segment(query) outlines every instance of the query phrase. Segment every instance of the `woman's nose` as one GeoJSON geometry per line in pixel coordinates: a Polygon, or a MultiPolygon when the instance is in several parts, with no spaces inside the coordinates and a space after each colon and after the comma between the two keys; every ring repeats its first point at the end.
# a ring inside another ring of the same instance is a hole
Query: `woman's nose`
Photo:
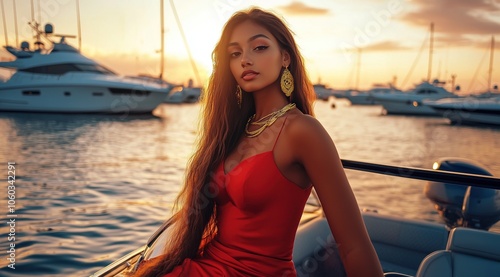
{"type": "Polygon", "coordinates": [[[241,66],[244,67],[248,66],[253,64],[253,63],[248,54],[242,54],[241,57],[241,66]]]}

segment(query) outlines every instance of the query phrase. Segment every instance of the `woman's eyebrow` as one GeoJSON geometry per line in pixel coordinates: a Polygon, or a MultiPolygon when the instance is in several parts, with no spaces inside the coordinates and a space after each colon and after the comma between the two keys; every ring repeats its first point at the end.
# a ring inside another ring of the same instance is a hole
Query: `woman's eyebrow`
{"type": "MultiPolygon", "coordinates": [[[[270,38],[263,34],[257,34],[253,36],[248,39],[247,42],[250,42],[258,38],[262,37],[268,39],[270,38]]],[[[237,42],[230,42],[228,45],[228,47],[232,46],[236,46],[240,44],[237,42]]]]}

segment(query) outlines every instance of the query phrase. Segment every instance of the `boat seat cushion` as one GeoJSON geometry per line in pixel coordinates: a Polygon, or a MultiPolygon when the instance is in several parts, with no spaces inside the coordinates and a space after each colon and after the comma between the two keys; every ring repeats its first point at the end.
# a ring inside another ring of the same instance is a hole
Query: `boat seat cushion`
{"type": "Polygon", "coordinates": [[[420,266],[416,276],[419,277],[437,276],[450,277],[458,277],[473,276],[477,277],[494,275],[500,273],[500,234],[481,230],[459,227],[451,231],[446,250],[437,251],[426,257],[420,266]]]}
{"type": "Polygon", "coordinates": [[[377,214],[372,212],[364,212],[363,216],[365,224],[382,266],[384,272],[397,272],[413,276],[416,274],[420,264],[426,256],[435,251],[445,249],[448,237],[448,231],[444,225],[420,220],[414,220],[377,214]]]}
{"type": "MultiPolygon", "coordinates": [[[[380,261],[385,272],[397,272],[412,276],[416,274],[420,264],[427,255],[437,250],[445,250],[449,232],[444,225],[430,222],[420,221],[382,215],[367,211],[363,216],[365,224],[380,261]]],[[[343,266],[327,221],[322,217],[311,221],[299,227],[294,244],[293,259],[298,276],[344,276],[343,266]]]]}
{"type": "Polygon", "coordinates": [[[342,262],[334,239],[332,235],[326,218],[322,217],[313,220],[303,225],[298,228],[294,244],[293,255],[293,259],[298,277],[317,277],[324,276],[341,277],[346,276],[342,262]]]}

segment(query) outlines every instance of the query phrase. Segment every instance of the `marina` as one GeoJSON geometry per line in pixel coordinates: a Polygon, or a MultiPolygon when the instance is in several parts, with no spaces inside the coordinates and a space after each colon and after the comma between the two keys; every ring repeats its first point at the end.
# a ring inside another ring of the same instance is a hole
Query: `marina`
{"type": "MultiPolygon", "coordinates": [[[[0,229],[0,250],[8,254],[0,256],[0,276],[116,276],[162,254],[162,246],[168,238],[174,201],[182,187],[187,165],[196,147],[201,100],[212,67],[211,52],[223,24],[232,12],[246,7],[247,3],[200,1],[194,10],[188,2],[170,1],[159,0],[147,5],[140,1],[55,1],[0,1],[5,51],[0,51],[0,159],[7,171],[7,181],[0,185],[6,209],[0,229]],[[26,23],[19,36],[18,15],[26,23]]],[[[489,11],[474,21],[464,21],[471,27],[458,35],[446,20],[458,21],[443,13],[438,20],[428,17],[428,10],[442,10],[441,4],[401,3],[393,1],[342,14],[335,12],[340,9],[349,11],[347,2],[319,5],[295,1],[281,5],[261,1],[263,5],[286,18],[297,37],[310,79],[318,80],[313,86],[316,96],[313,112],[334,141],[384,272],[399,272],[385,277],[433,276],[452,269],[442,261],[457,255],[465,260],[454,264],[454,271],[469,276],[489,276],[490,272],[500,272],[500,122],[500,99],[493,69],[496,31],[485,34],[482,23],[489,23],[497,30],[498,22],[489,20],[489,11]],[[480,60],[478,54],[486,49],[482,41],[491,34],[488,53],[480,60]],[[427,79],[412,76],[414,69],[421,77],[427,59],[427,79]],[[481,69],[488,55],[489,67],[487,74],[481,69]],[[336,26],[316,33],[319,26],[336,26]],[[391,75],[391,83],[379,83],[391,75]],[[469,69],[479,62],[475,74],[469,69]],[[426,260],[437,261],[437,266],[429,265],[426,260]],[[405,73],[402,85],[396,82],[405,73]],[[428,57],[420,56],[428,47],[428,57]]],[[[293,261],[298,277],[324,276],[328,273],[343,276],[343,268],[319,199],[314,189],[302,214],[293,249],[293,261]]],[[[269,47],[252,45],[252,52],[260,53],[269,47]]],[[[470,15],[457,8],[457,14],[464,18],[470,15]]],[[[249,81],[263,72],[251,71],[249,81]]]]}
{"type": "MultiPolygon", "coordinates": [[[[10,113],[0,113],[0,156],[2,161],[10,160],[16,163],[17,206],[18,220],[16,228],[18,238],[22,238],[17,246],[16,272],[6,271],[7,260],[1,260],[0,268],[5,276],[82,276],[91,274],[142,245],[169,216],[173,201],[180,189],[186,164],[194,147],[199,104],[162,105],[154,111],[154,115],[77,115],[10,113]]],[[[442,157],[460,157],[476,161],[496,176],[500,176],[499,149],[500,129],[492,127],[452,126],[443,118],[381,115],[381,106],[350,106],[346,100],[337,100],[335,109],[331,108],[331,102],[315,101],[315,114],[331,135],[343,159],[431,169],[433,163],[442,157]]],[[[380,214],[434,222],[443,222],[423,191],[427,182],[346,170],[361,209],[376,211],[380,214]]],[[[1,226],[0,233],[3,238],[7,232],[7,226],[1,226]]],[[[498,223],[489,230],[500,233],[498,223]]],[[[0,247],[6,248],[6,241],[2,239],[0,247]]]]}

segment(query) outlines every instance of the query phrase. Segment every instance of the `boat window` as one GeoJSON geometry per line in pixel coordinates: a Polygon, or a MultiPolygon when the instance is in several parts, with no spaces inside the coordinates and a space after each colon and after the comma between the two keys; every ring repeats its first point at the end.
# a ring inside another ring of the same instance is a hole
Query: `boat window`
{"type": "Polygon", "coordinates": [[[149,91],[134,89],[114,88],[109,88],[109,89],[113,95],[148,95],[152,92],[149,91]]]}
{"type": "Polygon", "coordinates": [[[76,64],[76,65],[80,71],[89,72],[99,73],[104,74],[109,74],[114,75],[115,73],[108,69],[100,65],[92,64],[76,64]]]}
{"type": "Polygon", "coordinates": [[[22,95],[31,95],[36,96],[40,95],[40,91],[34,90],[29,90],[21,92],[24,94],[22,95]]]}
{"type": "Polygon", "coordinates": [[[32,73],[43,74],[60,75],[73,71],[80,71],[72,64],[58,64],[56,65],[42,66],[29,68],[20,70],[20,71],[32,73]]]}
{"type": "Polygon", "coordinates": [[[107,74],[114,75],[115,73],[109,70],[102,66],[95,64],[57,64],[55,65],[41,66],[23,69],[19,71],[25,72],[41,74],[60,75],[70,72],[89,72],[101,74],[107,74]]]}
{"type": "Polygon", "coordinates": [[[433,94],[437,93],[437,91],[428,89],[420,89],[422,90],[418,90],[417,93],[418,94],[433,94]]]}

